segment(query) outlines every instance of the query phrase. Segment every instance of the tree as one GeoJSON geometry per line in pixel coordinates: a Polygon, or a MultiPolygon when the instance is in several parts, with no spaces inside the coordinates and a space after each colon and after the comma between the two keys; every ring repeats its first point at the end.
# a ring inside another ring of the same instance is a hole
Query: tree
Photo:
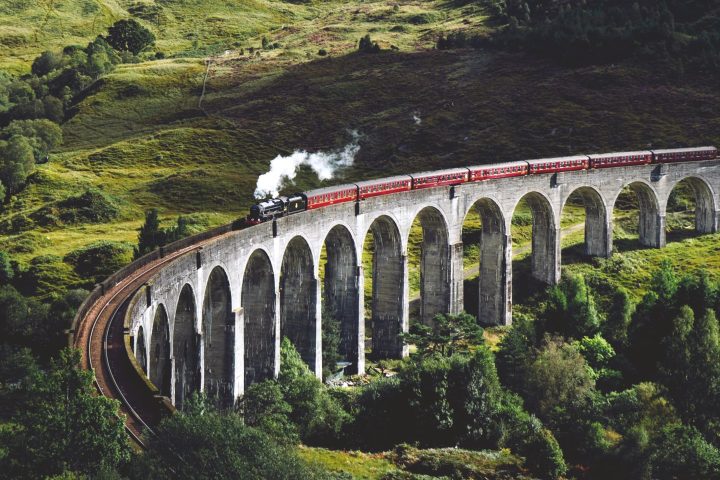
{"type": "Polygon", "coordinates": [[[292,412],[292,406],[284,400],[283,391],[278,383],[274,379],[252,384],[244,394],[240,406],[245,422],[248,426],[260,429],[282,443],[295,443],[299,442],[297,428],[292,422],[289,417],[292,412]]]}
{"type": "Polygon", "coordinates": [[[19,192],[25,183],[26,179],[34,169],[35,160],[32,147],[27,138],[19,135],[14,135],[6,142],[0,141],[0,180],[5,185],[8,194],[13,194],[19,192]]]}
{"type": "Polygon", "coordinates": [[[277,381],[283,393],[284,400],[291,406],[292,410],[289,416],[292,422],[297,426],[300,437],[303,441],[325,442],[333,440],[340,431],[343,425],[347,420],[347,416],[338,403],[330,396],[322,383],[309,369],[291,342],[286,338],[282,339],[280,352],[281,366],[277,381]]]}
{"type": "Polygon", "coordinates": [[[14,275],[14,270],[11,263],[9,255],[4,251],[0,251],[0,286],[9,283],[13,279],[14,275]]]}
{"type": "Polygon", "coordinates": [[[63,56],[51,51],[45,51],[33,61],[31,68],[32,73],[37,76],[40,77],[44,76],[61,66],[63,56]]]}
{"type": "Polygon", "coordinates": [[[449,356],[459,352],[467,352],[473,346],[483,343],[483,329],[477,324],[477,320],[471,315],[464,312],[457,314],[439,314],[434,317],[432,327],[419,323],[411,325],[410,332],[401,334],[401,338],[405,343],[415,345],[419,354],[427,356],[437,353],[449,356]]]}
{"type": "Polygon", "coordinates": [[[136,55],[155,42],[155,37],[149,30],[133,19],[126,20],[124,19],[118,21],[109,28],[106,40],[113,48],[119,51],[128,51],[136,55]]]}
{"type": "Polygon", "coordinates": [[[40,478],[70,471],[92,475],[103,466],[113,467],[130,459],[130,450],[123,422],[119,414],[118,402],[96,394],[92,379],[92,373],[80,369],[80,351],[66,349],[61,352],[59,358],[52,361],[50,371],[36,373],[28,386],[23,405],[13,420],[19,428],[7,447],[8,457],[1,461],[4,473],[10,473],[12,478],[40,478]]]}
{"type": "Polygon", "coordinates": [[[140,227],[138,235],[138,246],[135,250],[134,257],[138,258],[156,249],[164,243],[164,234],[160,227],[160,223],[157,209],[152,209],[146,212],[144,224],[140,227]]]}
{"type": "Polygon", "coordinates": [[[322,318],[322,356],[323,376],[324,380],[336,371],[336,365],[343,359],[339,351],[341,340],[341,329],[340,323],[335,317],[334,312],[323,303],[322,318]]]}
{"type": "Polygon", "coordinates": [[[527,391],[526,399],[543,420],[552,420],[557,417],[587,401],[594,389],[595,383],[585,360],[578,350],[571,345],[560,340],[549,339],[528,368],[526,387],[527,391]]]}
{"type": "Polygon", "coordinates": [[[38,161],[45,157],[48,153],[61,144],[63,140],[61,128],[55,123],[46,119],[39,119],[35,120],[16,120],[12,122],[3,130],[3,134],[6,138],[10,138],[14,136],[21,136],[27,139],[32,148],[35,160],[38,161]]]}
{"type": "Polygon", "coordinates": [[[534,348],[537,342],[534,322],[530,318],[514,313],[512,327],[503,337],[499,345],[499,349],[496,355],[496,363],[499,376],[504,386],[515,392],[521,392],[524,384],[526,369],[532,358],[534,348]]]}
{"type": "Polygon", "coordinates": [[[196,410],[175,414],[163,420],[156,430],[157,435],[150,438],[146,454],[135,456],[131,478],[177,479],[181,480],[232,479],[262,480],[266,479],[297,480],[319,478],[319,474],[306,466],[299,458],[294,449],[276,442],[267,434],[246,425],[242,417],[234,413],[223,414],[210,410],[196,410]]]}
{"type": "Polygon", "coordinates": [[[620,287],[615,290],[612,298],[612,302],[602,329],[603,331],[603,337],[607,339],[613,346],[616,350],[623,349],[627,346],[628,336],[628,328],[631,321],[634,308],[632,301],[626,289],[620,287]]]}
{"type": "Polygon", "coordinates": [[[674,424],[663,429],[653,451],[650,461],[652,468],[652,477],[661,480],[672,480],[680,478],[695,479],[715,479],[720,478],[720,452],[711,444],[706,441],[697,429],[679,424],[674,424]]]}

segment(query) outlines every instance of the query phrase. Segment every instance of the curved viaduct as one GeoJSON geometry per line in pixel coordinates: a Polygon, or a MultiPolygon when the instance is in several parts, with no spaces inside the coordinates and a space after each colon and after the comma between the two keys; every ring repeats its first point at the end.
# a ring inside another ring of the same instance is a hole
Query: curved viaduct
{"type": "Polygon", "coordinates": [[[681,180],[688,180],[696,199],[696,229],[702,233],[718,232],[720,217],[720,162],[712,161],[659,165],[648,165],[525,176],[404,192],[295,214],[249,228],[225,233],[187,246],[172,259],[148,271],[145,283],[128,295],[125,330],[138,364],[162,395],[180,408],[191,391],[203,391],[222,405],[231,406],[249,384],[278,374],[280,338],[288,337],[318,376],[322,370],[321,323],[323,308],[340,321],[342,354],[356,372],[364,371],[366,350],[364,277],[361,260],[366,236],[373,235],[372,299],[367,306],[372,330],[371,355],[378,357],[400,357],[408,353],[397,334],[409,328],[409,299],[407,249],[411,225],[418,218],[423,230],[421,261],[421,319],[428,322],[436,313],[461,311],[463,304],[463,222],[471,209],[476,209],[483,223],[480,243],[479,320],[485,324],[510,324],[512,305],[512,263],[511,220],[517,204],[525,198],[532,212],[531,275],[551,285],[560,278],[560,218],[563,207],[573,192],[581,196],[586,208],[585,250],[588,255],[607,257],[612,252],[612,212],[620,190],[629,185],[640,200],[640,243],[652,247],[665,246],[665,211],[671,191],[681,180]],[[323,281],[320,274],[322,258],[326,258],[323,281]]]}

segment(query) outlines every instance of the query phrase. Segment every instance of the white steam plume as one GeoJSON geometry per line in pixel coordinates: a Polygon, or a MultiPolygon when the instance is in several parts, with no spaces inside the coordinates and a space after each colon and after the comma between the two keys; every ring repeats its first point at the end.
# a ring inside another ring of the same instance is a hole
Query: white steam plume
{"type": "Polygon", "coordinates": [[[353,141],[340,150],[332,152],[322,152],[312,153],[302,150],[296,150],[291,155],[284,157],[279,155],[271,161],[269,171],[259,176],[254,194],[256,199],[261,199],[270,196],[276,197],[284,183],[288,181],[292,182],[296,176],[298,168],[302,165],[307,165],[315,172],[320,180],[327,180],[332,178],[338,170],[352,165],[357,154],[360,149],[359,140],[360,136],[356,131],[352,131],[353,141]]]}

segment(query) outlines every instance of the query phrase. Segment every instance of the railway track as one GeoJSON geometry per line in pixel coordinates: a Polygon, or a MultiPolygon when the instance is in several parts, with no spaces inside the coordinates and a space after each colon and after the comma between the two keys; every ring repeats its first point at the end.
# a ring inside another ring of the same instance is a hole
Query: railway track
{"type": "Polygon", "coordinates": [[[119,401],[121,411],[125,416],[125,425],[129,435],[140,447],[144,447],[146,434],[152,434],[152,429],[168,411],[160,398],[156,397],[139,375],[128,357],[124,342],[124,321],[125,313],[132,295],[162,267],[182,256],[200,248],[205,244],[216,239],[215,237],[168,254],[161,258],[142,266],[105,291],[79,321],[73,339],[73,345],[82,352],[81,363],[83,368],[94,372],[96,388],[100,394],[119,401]]]}

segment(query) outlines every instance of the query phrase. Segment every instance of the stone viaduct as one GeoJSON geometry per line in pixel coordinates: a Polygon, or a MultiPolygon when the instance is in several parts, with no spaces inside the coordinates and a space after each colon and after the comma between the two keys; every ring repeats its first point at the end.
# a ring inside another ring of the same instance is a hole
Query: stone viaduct
{"type": "Polygon", "coordinates": [[[280,338],[289,337],[311,369],[319,375],[322,369],[321,322],[323,308],[333,312],[341,327],[341,353],[356,372],[364,372],[366,351],[366,312],[372,330],[369,354],[376,358],[400,357],[408,353],[397,334],[409,328],[408,239],[412,223],[418,218],[423,230],[421,268],[421,318],[426,322],[437,313],[461,311],[463,304],[463,223],[470,209],[476,209],[482,221],[479,273],[479,321],[484,324],[510,324],[512,304],[512,265],[511,220],[517,204],[524,198],[532,210],[531,275],[551,285],[560,278],[560,220],[563,207],[572,193],[581,195],[586,209],[585,250],[588,255],[607,257],[612,253],[612,212],[619,193],[628,185],[636,194],[640,204],[639,235],[641,244],[652,247],[665,246],[665,211],[671,191],[681,181],[687,179],[696,197],[696,230],[702,233],[718,232],[720,217],[720,161],[707,161],[676,164],[634,166],[499,179],[457,186],[416,190],[308,211],[227,234],[169,263],[132,297],[127,316],[135,354],[147,377],[180,409],[190,392],[201,390],[221,405],[230,406],[251,383],[273,377],[279,370],[280,338]],[[371,233],[374,240],[372,298],[367,307],[364,299],[365,279],[361,261],[364,241],[371,233]]]}

